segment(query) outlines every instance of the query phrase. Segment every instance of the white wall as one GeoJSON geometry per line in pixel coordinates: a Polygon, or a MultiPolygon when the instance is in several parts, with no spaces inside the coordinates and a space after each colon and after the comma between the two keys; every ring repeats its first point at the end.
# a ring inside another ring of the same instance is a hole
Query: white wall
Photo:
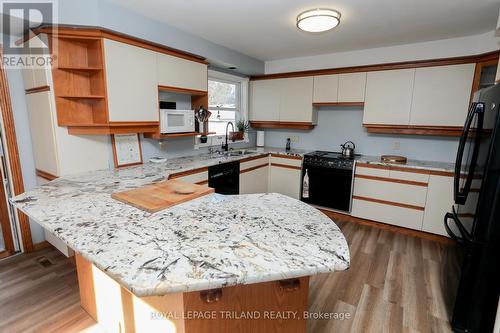
{"type": "Polygon", "coordinates": [[[487,33],[479,35],[457,38],[410,44],[345,52],[326,54],[304,57],[292,58],[269,61],[265,62],[265,73],[268,74],[295,71],[356,66],[385,63],[432,59],[480,54],[500,49],[499,41],[495,36],[495,32],[492,31],[487,33]]]}

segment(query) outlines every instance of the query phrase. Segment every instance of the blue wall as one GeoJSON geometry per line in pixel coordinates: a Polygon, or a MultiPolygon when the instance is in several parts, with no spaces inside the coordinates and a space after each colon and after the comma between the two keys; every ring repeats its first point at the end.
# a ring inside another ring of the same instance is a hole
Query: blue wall
{"type": "Polygon", "coordinates": [[[299,136],[299,142],[292,143],[292,147],[297,148],[320,150],[339,151],[339,145],[348,140],[355,142],[356,146],[356,153],[368,155],[394,154],[407,156],[409,158],[424,160],[454,162],[458,143],[458,138],[417,136],[369,134],[362,126],[363,111],[359,108],[323,107],[318,112],[318,125],[311,131],[292,130],[267,130],[265,141],[267,146],[283,147],[287,138],[291,136],[299,136]],[[400,150],[394,149],[394,142],[400,142],[400,150]]]}

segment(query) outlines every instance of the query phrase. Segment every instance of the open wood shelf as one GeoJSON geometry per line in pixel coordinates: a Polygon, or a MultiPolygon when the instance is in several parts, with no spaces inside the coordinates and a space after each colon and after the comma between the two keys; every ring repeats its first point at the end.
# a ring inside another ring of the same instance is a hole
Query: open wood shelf
{"type": "Polygon", "coordinates": [[[150,133],[146,133],[145,132],[144,137],[148,138],[157,139],[173,138],[184,137],[196,136],[207,135],[216,134],[216,132],[207,132],[203,133],[197,132],[188,132],[186,133],[176,133],[166,134],[150,133]]]}
{"type": "Polygon", "coordinates": [[[103,99],[106,97],[103,95],[58,95],[55,97],[70,99],[103,99]]]}
{"type": "Polygon", "coordinates": [[[100,134],[104,132],[112,132],[108,119],[106,88],[104,71],[102,38],[74,38],[66,37],[57,37],[57,62],[53,68],[54,93],[56,100],[57,117],[59,126],[67,126],[70,133],[83,131],[87,134],[100,134]],[[84,131],[84,127],[89,128],[84,131]]]}
{"type": "Polygon", "coordinates": [[[70,71],[90,72],[98,71],[102,71],[104,69],[101,67],[92,67],[74,66],[58,66],[57,68],[61,70],[70,71]]]}

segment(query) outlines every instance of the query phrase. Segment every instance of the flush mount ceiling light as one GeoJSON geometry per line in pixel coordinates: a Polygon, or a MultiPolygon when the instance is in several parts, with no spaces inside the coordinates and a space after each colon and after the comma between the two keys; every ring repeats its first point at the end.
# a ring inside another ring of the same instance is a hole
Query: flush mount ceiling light
{"type": "Polygon", "coordinates": [[[329,9],[314,9],[303,12],[297,16],[297,27],[301,30],[314,33],[324,32],[332,29],[339,25],[341,15],[338,11],[329,9]]]}

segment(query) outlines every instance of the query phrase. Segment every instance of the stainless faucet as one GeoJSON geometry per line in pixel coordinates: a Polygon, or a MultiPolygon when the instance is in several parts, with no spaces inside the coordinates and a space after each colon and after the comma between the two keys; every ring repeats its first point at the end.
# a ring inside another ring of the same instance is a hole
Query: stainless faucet
{"type": "Polygon", "coordinates": [[[229,150],[228,139],[228,128],[230,124],[232,128],[233,133],[234,131],[234,126],[232,122],[228,122],[226,126],[225,135],[225,144],[222,145],[222,149],[227,152],[229,150]]]}

